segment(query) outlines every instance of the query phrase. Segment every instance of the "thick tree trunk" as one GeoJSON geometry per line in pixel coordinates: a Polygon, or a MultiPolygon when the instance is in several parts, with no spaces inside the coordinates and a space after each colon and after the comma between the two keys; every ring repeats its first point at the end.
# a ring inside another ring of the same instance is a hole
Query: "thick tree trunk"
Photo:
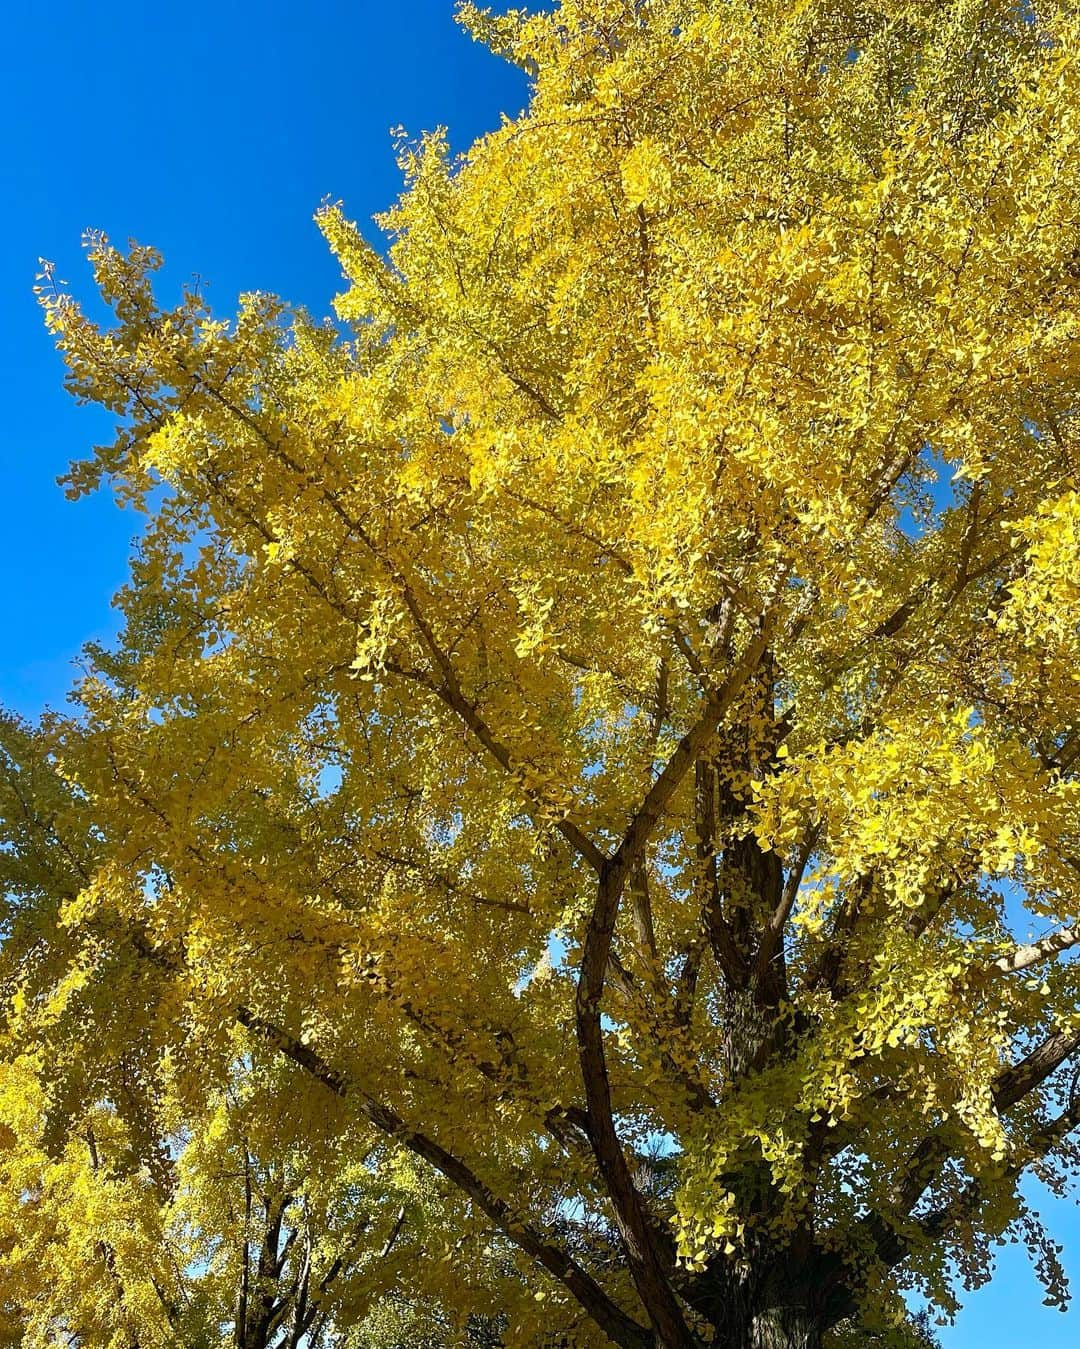
{"type": "Polygon", "coordinates": [[[716,1323],[714,1345],[724,1349],[820,1349],[824,1330],[823,1319],[802,1301],[797,1300],[787,1304],[781,1303],[765,1309],[729,1308],[731,1315],[721,1316],[716,1323]]]}
{"type": "Polygon", "coordinates": [[[794,1305],[773,1308],[753,1318],[745,1344],[747,1349],[820,1349],[822,1334],[819,1322],[806,1307],[794,1305]]]}
{"type": "Polygon", "coordinates": [[[714,1344],[721,1349],[819,1349],[828,1321],[826,1303],[827,1280],[814,1261],[802,1262],[795,1253],[775,1254],[761,1265],[738,1273],[729,1266],[715,1267],[695,1289],[694,1305],[715,1328],[714,1344]]]}

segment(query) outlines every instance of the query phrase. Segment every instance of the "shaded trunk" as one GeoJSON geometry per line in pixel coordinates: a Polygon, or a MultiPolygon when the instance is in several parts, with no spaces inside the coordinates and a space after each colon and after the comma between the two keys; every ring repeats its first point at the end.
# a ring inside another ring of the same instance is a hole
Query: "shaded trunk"
{"type": "Polygon", "coordinates": [[[820,1349],[827,1321],[824,1293],[827,1281],[815,1277],[812,1269],[798,1264],[795,1257],[771,1260],[769,1267],[762,1271],[749,1270],[737,1275],[731,1270],[713,1271],[706,1281],[707,1290],[699,1288],[695,1303],[715,1328],[714,1345],[726,1349],[820,1349]]]}
{"type": "Polygon", "coordinates": [[[746,1349],[820,1349],[822,1334],[820,1323],[804,1305],[778,1306],[754,1318],[745,1342],[746,1349]]]}

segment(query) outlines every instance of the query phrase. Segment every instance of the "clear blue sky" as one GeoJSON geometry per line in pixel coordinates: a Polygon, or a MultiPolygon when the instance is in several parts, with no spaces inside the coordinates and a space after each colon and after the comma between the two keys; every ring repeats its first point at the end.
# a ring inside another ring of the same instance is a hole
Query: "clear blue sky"
{"type": "MultiPolygon", "coordinates": [[[[198,272],[216,308],[228,314],[241,291],[262,288],[326,313],[340,278],[310,218],[323,197],[342,198],[351,216],[362,220],[391,203],[399,187],[388,128],[402,123],[411,133],[446,124],[457,149],[524,105],[523,76],[476,46],[451,20],[451,0],[408,0],[400,4],[358,0],[264,0],[160,0],[156,3],[8,0],[0,58],[0,144],[8,205],[0,217],[0,362],[9,404],[0,438],[2,537],[0,588],[6,611],[0,635],[0,703],[29,715],[62,702],[81,644],[115,631],[110,597],[125,577],[128,542],[140,523],[104,496],[67,503],[54,478],[108,426],[94,410],[76,408],[62,391],[60,363],[42,329],[31,291],[40,255],[85,292],[87,276],[78,241],[87,226],[157,246],[167,256],[167,284],[198,272]]],[[[1044,1308],[1024,1254],[1009,1247],[993,1284],[972,1297],[955,1327],[942,1333],[948,1349],[1072,1348],[1080,1322],[1044,1308]]],[[[1048,1201],[1042,1207],[1061,1239],[1080,1296],[1080,1223],[1074,1206],[1048,1201]]]]}

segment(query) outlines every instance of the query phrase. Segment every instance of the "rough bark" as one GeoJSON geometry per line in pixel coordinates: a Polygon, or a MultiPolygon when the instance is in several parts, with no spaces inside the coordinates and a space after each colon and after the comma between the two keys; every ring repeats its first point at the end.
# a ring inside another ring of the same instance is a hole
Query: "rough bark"
{"type": "Polygon", "coordinates": [[[712,1267],[691,1295],[696,1308],[715,1329],[713,1343],[726,1349],[819,1349],[828,1323],[824,1297],[825,1280],[817,1276],[817,1261],[791,1250],[762,1252],[757,1261],[736,1270],[725,1263],[712,1267]]]}

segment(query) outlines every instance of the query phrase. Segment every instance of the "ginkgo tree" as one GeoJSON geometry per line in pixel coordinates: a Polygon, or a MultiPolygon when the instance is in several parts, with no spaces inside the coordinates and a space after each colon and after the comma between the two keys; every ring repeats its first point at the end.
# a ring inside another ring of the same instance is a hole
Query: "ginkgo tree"
{"type": "MultiPolygon", "coordinates": [[[[69,474],[73,493],[107,484],[147,514],[113,647],[90,649],[71,712],[5,731],[2,1088],[10,1098],[0,1236],[0,1295],[5,1313],[39,1300],[27,1344],[50,1344],[63,1315],[38,1250],[71,1247],[75,1342],[129,1348],[184,1342],[169,1306],[214,1260],[274,1266],[281,1328],[347,1246],[349,1290],[323,1324],[336,1345],[378,1343],[377,1304],[429,1309],[435,1342],[488,1334],[508,1345],[818,1346],[826,1336],[886,1333],[913,1290],[948,1315],[955,1285],[984,1282],[1002,1237],[1027,1241],[1052,1301],[1068,1299],[1055,1246],[1024,1198],[1026,1173],[1061,1191],[1080,1165],[1080,902],[1080,11],[1071,3],[984,0],[567,0],[549,13],[496,15],[461,6],[465,25],[530,75],[529,108],[455,158],[439,132],[400,146],[406,182],[379,253],[335,205],[317,217],[348,281],[329,322],[253,293],[227,322],[191,287],[171,309],[154,296],[155,252],[91,236],[88,255],[111,320],[98,322],[48,269],[39,292],[75,394],[114,413],[117,435],[69,474]]],[[[246,1345],[241,1314],[220,1294],[220,1335],[246,1345]]]]}

